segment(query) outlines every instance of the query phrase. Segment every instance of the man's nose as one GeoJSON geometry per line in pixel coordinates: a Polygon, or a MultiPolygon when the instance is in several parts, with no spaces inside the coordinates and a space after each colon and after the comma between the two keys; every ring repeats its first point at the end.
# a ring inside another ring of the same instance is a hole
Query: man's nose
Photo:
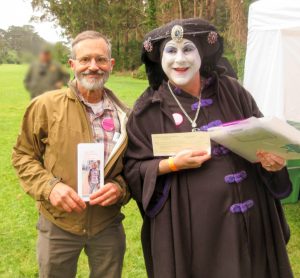
{"type": "Polygon", "coordinates": [[[97,64],[95,59],[93,58],[92,58],[89,65],[89,69],[92,70],[98,70],[99,68],[99,66],[97,64]]]}
{"type": "Polygon", "coordinates": [[[184,55],[182,51],[179,51],[176,53],[175,62],[180,63],[184,62],[185,60],[185,59],[184,55]]]}

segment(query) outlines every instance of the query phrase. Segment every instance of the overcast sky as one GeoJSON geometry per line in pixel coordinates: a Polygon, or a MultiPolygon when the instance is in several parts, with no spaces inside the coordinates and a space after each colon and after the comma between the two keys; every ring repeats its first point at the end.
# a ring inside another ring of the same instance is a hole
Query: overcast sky
{"type": "Polygon", "coordinates": [[[34,26],[36,31],[41,37],[50,42],[55,42],[60,41],[65,39],[60,36],[59,30],[50,22],[40,23],[39,24],[30,22],[30,19],[33,14],[33,11],[31,7],[31,0],[5,0],[0,2],[0,29],[8,30],[7,29],[10,25],[21,26],[29,24],[34,26]]]}

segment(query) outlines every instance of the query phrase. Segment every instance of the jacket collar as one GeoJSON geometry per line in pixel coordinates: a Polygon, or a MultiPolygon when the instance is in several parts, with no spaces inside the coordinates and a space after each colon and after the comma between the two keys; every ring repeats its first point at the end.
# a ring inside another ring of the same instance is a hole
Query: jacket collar
{"type": "Polygon", "coordinates": [[[134,107],[134,111],[133,111],[135,115],[139,115],[140,114],[150,106],[151,104],[156,103],[162,103],[163,100],[159,92],[160,91],[160,87],[158,90],[154,90],[150,87],[148,87],[145,91],[139,98],[136,102],[134,107]]]}

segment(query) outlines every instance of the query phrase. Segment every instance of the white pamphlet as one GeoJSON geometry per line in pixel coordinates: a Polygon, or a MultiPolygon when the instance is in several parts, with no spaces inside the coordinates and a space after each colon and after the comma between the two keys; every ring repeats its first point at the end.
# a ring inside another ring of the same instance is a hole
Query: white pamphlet
{"type": "Polygon", "coordinates": [[[243,157],[251,162],[257,162],[256,152],[259,150],[263,150],[277,155],[289,160],[300,159],[300,131],[283,121],[275,117],[270,117],[258,118],[252,117],[248,119],[224,124],[222,126],[210,128],[208,129],[211,139],[224,146],[240,156],[243,157]]]}
{"type": "Polygon", "coordinates": [[[104,183],[104,147],[103,143],[82,143],[78,145],[78,195],[85,201],[89,201],[90,194],[94,193],[102,187],[104,183]]]}

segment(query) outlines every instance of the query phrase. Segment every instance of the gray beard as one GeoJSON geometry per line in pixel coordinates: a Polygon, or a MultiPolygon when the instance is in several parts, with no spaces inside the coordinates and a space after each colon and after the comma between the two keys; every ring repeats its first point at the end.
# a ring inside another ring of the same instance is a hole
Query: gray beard
{"type": "Polygon", "coordinates": [[[109,77],[109,72],[99,71],[98,70],[99,76],[99,78],[89,79],[86,78],[84,74],[85,72],[78,74],[75,71],[75,77],[78,82],[87,90],[89,91],[102,90],[109,77]]]}

